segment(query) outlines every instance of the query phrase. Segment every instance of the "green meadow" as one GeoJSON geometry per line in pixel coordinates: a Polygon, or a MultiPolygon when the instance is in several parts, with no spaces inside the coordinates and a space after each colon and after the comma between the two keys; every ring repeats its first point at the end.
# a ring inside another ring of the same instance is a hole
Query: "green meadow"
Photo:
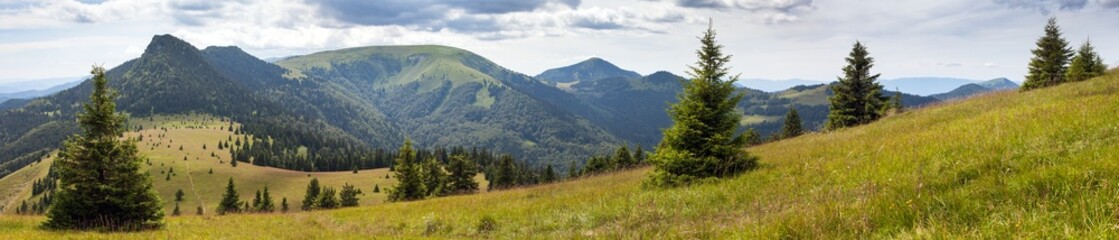
{"type": "MultiPolygon", "coordinates": [[[[650,189],[642,187],[648,168],[612,173],[534,187],[401,203],[383,203],[384,194],[370,194],[373,185],[391,186],[385,170],[311,174],[329,186],[340,187],[344,181],[362,187],[362,207],[336,210],[279,214],[193,215],[195,205],[214,206],[228,177],[234,177],[243,200],[254,190],[268,184],[277,199],[286,196],[295,207],[309,178],[306,173],[254,167],[244,163],[234,168],[209,155],[210,147],[230,135],[219,120],[201,124],[201,128],[184,128],[194,120],[179,121],[181,128],[169,128],[164,139],[146,137],[139,147],[165,143],[145,152],[152,160],[153,180],[165,202],[178,187],[188,192],[183,216],[166,218],[167,226],[161,230],[131,233],[57,232],[38,229],[45,217],[0,215],[0,239],[99,238],[103,239],[210,238],[253,239],[294,238],[366,239],[372,237],[402,238],[529,239],[579,238],[618,239],[666,238],[671,239],[1014,239],[1119,239],[1119,119],[1119,75],[1115,71],[1103,77],[1027,92],[999,92],[896,114],[871,124],[827,133],[814,133],[748,149],[760,158],[761,167],[734,178],[671,189],[650,189]],[[178,175],[167,181],[157,172],[172,167],[178,175]]],[[[45,172],[38,163],[12,176],[45,172]]],[[[139,134],[157,134],[163,131],[147,126],[139,134]]],[[[157,121],[174,125],[175,119],[157,121]]],[[[227,161],[228,153],[215,152],[227,161]]]]}

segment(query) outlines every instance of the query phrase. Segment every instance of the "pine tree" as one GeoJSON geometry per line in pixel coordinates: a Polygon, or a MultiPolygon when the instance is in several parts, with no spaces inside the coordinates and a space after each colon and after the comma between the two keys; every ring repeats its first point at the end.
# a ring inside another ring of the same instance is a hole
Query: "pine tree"
{"type": "Polygon", "coordinates": [[[1078,50],[1075,57],[1072,59],[1065,77],[1070,82],[1081,81],[1103,75],[1107,71],[1107,66],[1103,63],[1103,59],[1097,54],[1089,41],[1085,41],[1078,50]]]}
{"type": "Polygon", "coordinates": [[[514,161],[511,155],[501,155],[498,165],[497,171],[494,176],[489,185],[489,189],[505,189],[514,186],[516,181],[514,161]]]}
{"type": "Polygon", "coordinates": [[[273,199],[267,186],[265,186],[263,190],[261,202],[261,207],[257,210],[260,212],[264,212],[269,213],[274,212],[275,208],[273,199]]]}
{"type": "Polygon", "coordinates": [[[178,189],[176,193],[175,194],[175,200],[176,202],[180,202],[184,200],[185,193],[181,190],[183,189],[178,189]]]}
{"type": "Polygon", "coordinates": [[[633,158],[637,164],[644,164],[646,160],[645,152],[642,146],[640,144],[638,145],[637,145],[636,149],[633,154],[634,154],[633,158]]]}
{"type": "Polygon", "coordinates": [[[1056,85],[1065,81],[1064,78],[1067,65],[1073,53],[1066,40],[1061,36],[1061,32],[1055,17],[1049,19],[1047,24],[1044,29],[1045,35],[1036,41],[1037,48],[1031,50],[1033,56],[1029,64],[1029,70],[1026,79],[1021,88],[1024,91],[1056,85]]]}
{"type": "Polygon", "coordinates": [[[844,75],[836,84],[832,85],[833,96],[829,97],[830,103],[829,112],[825,128],[829,130],[834,130],[873,122],[881,117],[886,109],[887,98],[882,95],[882,86],[876,81],[880,74],[870,75],[874,60],[860,42],[856,42],[850,54],[846,59],[848,65],[843,68],[844,75]]]}
{"type": "Polygon", "coordinates": [[[249,211],[258,211],[262,209],[262,199],[261,191],[257,190],[255,194],[255,196],[252,202],[251,208],[245,210],[248,212],[249,211]]]}
{"type": "Polygon", "coordinates": [[[613,158],[614,165],[613,168],[616,169],[625,169],[633,167],[637,164],[635,159],[634,159],[629,151],[627,146],[624,145],[617,149],[613,158]]]}
{"type": "Polygon", "coordinates": [[[399,150],[394,167],[398,184],[396,187],[389,190],[388,199],[391,201],[407,201],[416,200],[424,198],[424,187],[421,179],[419,167],[416,158],[416,154],[412,147],[411,140],[406,140],[404,144],[399,150]]]}
{"type": "Polygon", "coordinates": [[[228,184],[226,190],[222,198],[216,211],[219,215],[223,215],[227,213],[237,213],[241,211],[241,201],[239,200],[239,196],[235,189],[235,186],[232,178],[229,178],[228,184]]]}
{"type": "Polygon", "coordinates": [[[551,164],[548,164],[543,171],[540,178],[541,182],[545,183],[555,181],[557,177],[556,178],[556,173],[553,168],[551,164]]]}
{"type": "Polygon", "coordinates": [[[287,200],[286,197],[283,197],[282,199],[281,208],[281,212],[283,212],[285,213],[289,211],[289,205],[287,200]]]}
{"type": "Polygon", "coordinates": [[[361,192],[353,186],[346,183],[342,188],[341,192],[339,193],[341,201],[340,203],[341,207],[353,207],[358,206],[359,200],[358,195],[361,192]]]}
{"type": "Polygon", "coordinates": [[[314,178],[309,183],[306,191],[304,200],[303,200],[301,209],[305,211],[311,210],[315,207],[315,203],[321,191],[318,179],[314,178]]]}
{"type": "Polygon", "coordinates": [[[324,187],[315,202],[316,207],[322,209],[333,209],[339,207],[339,201],[336,195],[336,191],[330,187],[324,187]]]}
{"type": "Polygon", "coordinates": [[[56,161],[59,177],[59,183],[44,226],[51,229],[79,229],[134,230],[163,227],[162,202],[153,188],[149,175],[140,171],[144,158],[138,152],[135,141],[118,139],[123,133],[125,116],[116,113],[114,99],[118,94],[108,88],[104,68],[93,67],[93,88],[89,103],[84,104],[84,113],[79,115],[78,122],[82,129],[82,135],[72,137],[65,141],[56,161]]]}
{"type": "Polygon", "coordinates": [[[381,192],[379,186],[379,184],[375,185],[375,186],[373,190],[374,193],[379,193],[381,192]]]}
{"type": "Polygon", "coordinates": [[[196,215],[199,215],[200,216],[204,214],[204,211],[202,206],[198,206],[196,209],[196,215]]]}
{"type": "Polygon", "coordinates": [[[434,158],[429,158],[423,165],[421,178],[423,183],[425,192],[424,191],[425,196],[440,196],[445,194],[446,188],[446,181],[447,175],[444,169],[443,164],[434,158]]]}
{"type": "Polygon", "coordinates": [[[790,107],[785,117],[785,120],[781,135],[783,139],[784,138],[791,138],[799,136],[803,134],[802,121],[799,116],[795,107],[790,107]]]}
{"type": "MultiPolygon", "coordinates": [[[[479,185],[474,179],[474,178],[478,172],[478,166],[471,159],[464,155],[454,155],[450,157],[448,168],[449,174],[447,181],[447,189],[450,194],[465,194],[474,193],[479,190],[479,185]]],[[[375,185],[374,193],[378,191],[375,185]]]]}
{"type": "Polygon", "coordinates": [[[691,78],[683,83],[683,92],[678,95],[678,103],[671,105],[668,113],[674,124],[664,131],[664,136],[655,153],[651,155],[649,160],[655,167],[647,182],[650,186],[673,186],[686,184],[695,180],[713,177],[732,176],[755,167],[757,159],[744,151],[745,139],[736,135],[741,116],[735,110],[743,96],[734,84],[738,80],[737,76],[729,76],[726,64],[731,57],[722,53],[723,46],[715,42],[715,30],[710,26],[701,39],[701,48],[696,52],[699,59],[695,66],[690,66],[689,74],[691,78]]]}

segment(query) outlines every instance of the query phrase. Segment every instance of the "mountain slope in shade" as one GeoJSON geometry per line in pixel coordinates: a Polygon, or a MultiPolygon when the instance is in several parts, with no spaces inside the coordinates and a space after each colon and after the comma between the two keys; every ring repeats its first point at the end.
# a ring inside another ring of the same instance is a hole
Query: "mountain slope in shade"
{"type": "MultiPolygon", "coordinates": [[[[201,113],[232,119],[244,124],[242,131],[272,141],[272,146],[299,146],[310,150],[329,149],[371,150],[371,144],[380,141],[396,143],[404,138],[398,134],[393,136],[393,129],[378,129],[377,123],[387,121],[377,118],[376,112],[363,112],[356,108],[355,117],[342,119],[330,118],[331,107],[349,108],[332,95],[316,95],[316,92],[331,92],[328,88],[309,82],[288,81],[280,76],[285,70],[263,62],[233,48],[212,48],[204,52],[181,40],[169,35],[154,36],[142,56],[106,71],[110,86],[120,94],[116,101],[118,110],[139,117],[161,114],[180,114],[201,113]],[[371,132],[380,134],[370,136],[364,135],[371,132]],[[217,55],[223,56],[212,59],[207,59],[217,55]],[[357,126],[344,125],[349,122],[357,126]]],[[[27,163],[13,160],[58,147],[63,138],[76,133],[77,127],[73,120],[90,94],[92,87],[88,80],[77,86],[50,96],[34,100],[19,108],[0,111],[0,172],[27,163]]],[[[297,149],[275,149],[268,150],[276,154],[286,151],[293,154],[297,149]]],[[[346,170],[354,165],[345,164],[346,170]]]]}
{"type": "Polygon", "coordinates": [[[592,58],[569,66],[547,70],[534,77],[538,79],[559,83],[567,83],[593,81],[601,79],[618,77],[623,78],[639,78],[642,76],[636,72],[622,69],[615,65],[600,58],[592,58]]]}
{"type": "Polygon", "coordinates": [[[439,46],[380,46],[344,49],[287,58],[276,63],[292,71],[288,77],[295,80],[329,81],[350,90],[355,96],[382,111],[420,146],[477,146],[512,154],[540,163],[565,164],[569,161],[583,159],[592,154],[599,154],[621,141],[569,109],[588,109],[584,107],[565,108],[552,103],[583,105],[570,95],[525,75],[507,70],[478,55],[458,48],[439,46]]]}
{"type": "Polygon", "coordinates": [[[736,84],[740,87],[744,87],[769,92],[776,92],[802,85],[811,85],[824,84],[827,82],[821,81],[798,79],[777,80],[761,79],[740,79],[736,84]]]}

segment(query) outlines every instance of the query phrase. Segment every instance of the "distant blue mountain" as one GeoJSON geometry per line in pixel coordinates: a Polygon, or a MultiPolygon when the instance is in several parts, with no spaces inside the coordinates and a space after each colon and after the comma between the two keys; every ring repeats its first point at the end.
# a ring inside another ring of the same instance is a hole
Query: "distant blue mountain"
{"type": "Polygon", "coordinates": [[[44,89],[40,90],[26,90],[17,92],[7,93],[0,93],[0,103],[3,103],[11,99],[23,99],[25,100],[45,96],[59,92],[76,86],[83,81],[79,79],[74,81],[64,83],[44,89]]]}
{"type": "Polygon", "coordinates": [[[998,78],[977,83],[972,83],[966,84],[948,92],[930,95],[930,97],[933,97],[943,101],[970,97],[979,94],[995,91],[1010,90],[1017,89],[1019,85],[1005,78],[998,78]]]}

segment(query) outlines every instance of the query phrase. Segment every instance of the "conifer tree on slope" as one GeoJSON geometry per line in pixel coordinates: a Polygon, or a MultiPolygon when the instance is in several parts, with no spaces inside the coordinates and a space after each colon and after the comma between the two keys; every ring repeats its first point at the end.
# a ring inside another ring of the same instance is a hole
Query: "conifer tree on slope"
{"type": "Polygon", "coordinates": [[[882,86],[876,81],[880,74],[870,75],[874,60],[867,51],[866,47],[857,41],[846,60],[848,65],[843,68],[844,76],[832,86],[833,96],[829,97],[830,104],[828,117],[824,128],[831,130],[839,129],[869,123],[879,119],[887,109],[887,98],[882,93],[882,86]]]}
{"type": "Polygon", "coordinates": [[[1103,59],[1097,54],[1089,41],[1085,41],[1081,46],[1071,61],[1065,77],[1068,82],[1082,81],[1102,75],[1107,71],[1107,66],[1103,63],[1103,59]]]}
{"type": "Polygon", "coordinates": [[[1036,45],[1038,47],[1032,50],[1033,56],[1029,64],[1028,73],[1021,89],[1024,91],[1056,85],[1064,82],[1066,68],[1070,58],[1073,54],[1072,50],[1068,47],[1068,43],[1061,35],[1060,29],[1056,22],[1056,18],[1050,18],[1045,28],[1045,35],[1038,39],[1036,45]]]}
{"type": "Polygon", "coordinates": [[[446,175],[442,162],[433,158],[428,158],[422,165],[422,173],[421,177],[424,187],[424,196],[440,196],[445,195],[446,187],[446,175]]]}
{"type": "Polygon", "coordinates": [[[72,137],[66,140],[56,163],[60,182],[58,186],[44,226],[53,229],[137,230],[162,227],[163,221],[162,202],[154,190],[149,175],[141,172],[140,168],[143,158],[139,153],[133,140],[119,140],[125,126],[125,117],[115,111],[114,99],[118,94],[108,88],[104,68],[95,66],[91,72],[93,76],[93,89],[89,103],[84,104],[84,112],[77,119],[83,131],[81,135],[72,137]]]}
{"type": "Polygon", "coordinates": [[[447,169],[449,172],[447,186],[449,194],[468,194],[477,192],[479,188],[479,184],[474,179],[474,178],[478,172],[478,166],[465,155],[454,155],[450,157],[450,161],[447,169]]]}
{"type": "Polygon", "coordinates": [[[791,138],[796,137],[803,134],[802,121],[799,116],[795,108],[790,107],[785,119],[784,125],[782,129],[782,138],[791,138]]]}
{"type": "Polygon", "coordinates": [[[305,211],[311,210],[315,207],[315,203],[321,190],[319,182],[316,177],[309,182],[306,192],[304,200],[303,199],[301,209],[305,211]]]}
{"type": "Polygon", "coordinates": [[[416,158],[416,153],[412,147],[412,141],[406,140],[404,144],[400,149],[394,167],[395,174],[398,181],[397,186],[389,190],[388,199],[391,201],[408,201],[421,199],[425,197],[424,194],[423,184],[420,178],[420,170],[416,158]]]}
{"type": "Polygon", "coordinates": [[[731,57],[722,53],[722,46],[715,41],[715,32],[710,25],[700,40],[702,45],[697,54],[699,59],[695,66],[690,66],[690,79],[683,82],[683,92],[678,95],[679,102],[670,106],[669,115],[674,124],[664,131],[663,139],[649,159],[655,168],[646,183],[652,186],[673,186],[686,184],[695,180],[713,177],[732,176],[755,167],[756,159],[745,151],[745,139],[736,133],[741,116],[734,110],[744,95],[736,92],[735,82],[738,76],[728,76],[728,70],[725,65],[731,57]]]}
{"type": "Polygon", "coordinates": [[[242,209],[241,201],[239,199],[239,194],[236,192],[234,183],[232,178],[229,178],[227,186],[226,191],[223,195],[216,212],[220,215],[223,215],[227,213],[236,213],[241,211],[242,209]]]}

